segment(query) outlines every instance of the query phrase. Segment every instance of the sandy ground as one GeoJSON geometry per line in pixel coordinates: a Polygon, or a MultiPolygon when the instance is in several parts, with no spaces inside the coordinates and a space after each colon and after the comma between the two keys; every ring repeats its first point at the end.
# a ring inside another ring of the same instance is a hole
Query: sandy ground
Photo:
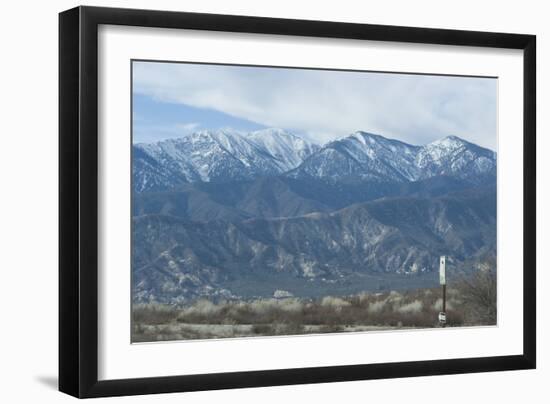
{"type": "Polygon", "coordinates": [[[160,325],[151,325],[141,324],[137,326],[137,332],[134,332],[133,339],[134,342],[146,342],[175,340],[198,339],[228,338],[249,337],[277,335],[314,334],[324,334],[332,332],[352,332],[381,331],[393,329],[400,329],[404,327],[374,326],[340,326],[329,329],[325,326],[319,325],[304,325],[302,330],[298,332],[286,328],[284,324],[275,325],[269,324],[257,326],[249,324],[200,324],[178,323],[171,323],[160,325]]]}

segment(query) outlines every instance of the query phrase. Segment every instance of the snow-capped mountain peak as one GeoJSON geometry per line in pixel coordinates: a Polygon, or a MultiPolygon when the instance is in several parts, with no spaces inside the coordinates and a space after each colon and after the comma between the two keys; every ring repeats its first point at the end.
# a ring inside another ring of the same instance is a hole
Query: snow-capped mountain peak
{"type": "Polygon", "coordinates": [[[422,148],[416,157],[415,163],[422,171],[421,178],[426,178],[437,175],[449,175],[461,178],[472,178],[478,175],[496,175],[496,153],[488,149],[483,148],[467,141],[456,136],[448,136],[444,138],[428,144],[422,148]]]}
{"type": "Polygon", "coordinates": [[[357,131],[347,137],[330,142],[324,146],[321,150],[310,157],[296,170],[289,174],[294,177],[307,176],[320,177],[334,179],[347,178],[379,180],[389,179],[399,181],[412,181],[417,175],[416,168],[413,163],[418,147],[371,133],[357,131]]]}
{"type": "Polygon", "coordinates": [[[259,176],[277,175],[293,169],[319,147],[293,134],[279,129],[265,130],[248,133],[243,133],[229,129],[215,130],[201,130],[177,139],[170,139],[148,144],[136,144],[133,149],[138,149],[140,153],[134,155],[142,157],[133,160],[134,167],[133,174],[134,190],[143,191],[169,188],[181,183],[202,181],[202,182],[252,179],[259,176]]]}
{"type": "Polygon", "coordinates": [[[297,167],[304,159],[319,149],[318,145],[309,142],[291,133],[281,129],[274,128],[255,131],[246,135],[248,139],[258,146],[262,150],[267,152],[276,159],[277,165],[281,172],[285,172],[297,167]]]}
{"type": "Polygon", "coordinates": [[[309,158],[288,175],[296,178],[309,177],[325,178],[335,180],[344,178],[358,180],[397,181],[414,181],[440,175],[446,175],[461,178],[473,178],[479,175],[495,175],[496,169],[496,153],[464,140],[456,136],[449,136],[423,146],[416,146],[375,134],[358,131],[346,137],[330,142],[309,158]]]}
{"type": "Polygon", "coordinates": [[[243,133],[228,129],[213,131],[206,130],[195,132],[184,137],[147,144],[134,145],[133,174],[134,189],[139,191],[170,189],[185,182],[221,182],[247,180],[265,176],[286,175],[293,178],[316,178],[333,180],[346,179],[363,181],[402,182],[416,181],[442,175],[471,180],[496,175],[496,154],[492,151],[481,147],[455,136],[448,136],[423,146],[417,146],[359,130],[344,138],[332,141],[321,147],[283,129],[270,128],[247,133],[243,133]]]}

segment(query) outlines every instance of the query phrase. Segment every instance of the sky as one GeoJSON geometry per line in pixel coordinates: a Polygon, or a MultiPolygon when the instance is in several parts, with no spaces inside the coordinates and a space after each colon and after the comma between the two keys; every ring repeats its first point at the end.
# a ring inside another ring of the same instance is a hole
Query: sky
{"type": "Polygon", "coordinates": [[[183,136],[198,130],[232,129],[242,131],[251,131],[269,127],[285,129],[319,144],[347,136],[358,130],[369,132],[417,145],[423,145],[451,134],[496,151],[497,115],[497,79],[388,73],[258,67],[133,61],[133,143],[148,142],[183,136]]]}

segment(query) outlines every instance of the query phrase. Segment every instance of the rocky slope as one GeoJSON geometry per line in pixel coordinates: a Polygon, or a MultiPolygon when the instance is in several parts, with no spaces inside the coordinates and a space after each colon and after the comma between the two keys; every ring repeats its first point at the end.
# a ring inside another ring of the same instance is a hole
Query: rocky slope
{"type": "Polygon", "coordinates": [[[344,294],[376,287],[392,288],[399,284],[409,287],[435,283],[439,255],[449,256],[457,263],[471,262],[496,252],[496,153],[452,136],[421,147],[363,132],[358,132],[320,147],[283,130],[268,129],[250,133],[227,131],[202,131],[180,138],[149,144],[138,144],[133,147],[132,247],[133,299],[138,302],[184,303],[202,297],[216,299],[270,296],[277,290],[289,291],[298,297],[318,294],[344,294]]]}
{"type": "Polygon", "coordinates": [[[228,297],[242,294],[249,277],[268,279],[274,290],[283,287],[277,284],[277,277],[312,280],[337,281],[352,274],[361,273],[419,274],[433,271],[441,254],[448,255],[459,261],[482,255],[496,248],[496,197],[495,188],[481,190],[469,190],[434,198],[407,197],[387,198],[350,206],[333,212],[318,212],[290,218],[255,218],[232,222],[221,220],[198,222],[167,215],[144,215],[135,219],[133,229],[134,251],[133,257],[134,285],[139,302],[151,299],[192,299],[199,295],[228,297]]]}

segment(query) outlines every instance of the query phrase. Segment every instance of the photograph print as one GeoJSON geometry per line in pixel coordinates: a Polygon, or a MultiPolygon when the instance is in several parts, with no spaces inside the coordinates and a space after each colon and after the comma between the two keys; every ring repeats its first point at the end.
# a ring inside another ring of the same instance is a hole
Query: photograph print
{"type": "Polygon", "coordinates": [[[132,342],[288,336],[292,335],[494,326],[497,322],[497,78],[402,73],[134,60],[132,64],[132,237],[131,254],[132,342]]]}

